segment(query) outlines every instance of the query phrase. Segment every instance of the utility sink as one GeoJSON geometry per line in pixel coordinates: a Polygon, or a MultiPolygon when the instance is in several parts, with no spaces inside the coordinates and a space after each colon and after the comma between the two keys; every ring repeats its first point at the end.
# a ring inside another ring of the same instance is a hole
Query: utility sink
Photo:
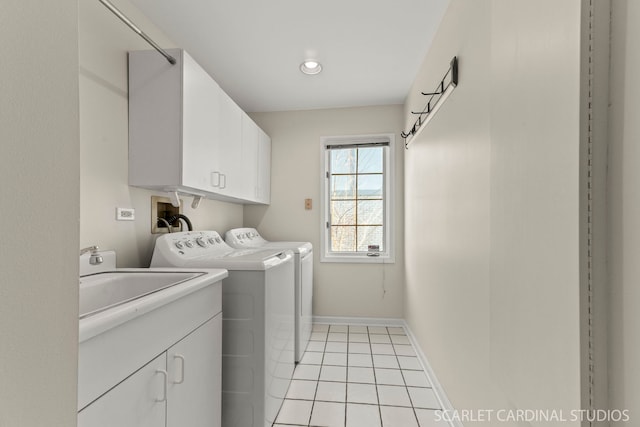
{"type": "Polygon", "coordinates": [[[133,268],[121,269],[115,267],[115,253],[111,251],[102,251],[94,255],[101,260],[91,264],[89,254],[80,256],[78,386],[78,411],[82,409],[191,332],[222,311],[221,281],[228,276],[228,271],[221,269],[133,268]]]}
{"type": "Polygon", "coordinates": [[[169,272],[115,271],[117,272],[106,272],[80,278],[79,299],[79,315],[80,319],[137,299],[205,274],[201,272],[169,272]]]}

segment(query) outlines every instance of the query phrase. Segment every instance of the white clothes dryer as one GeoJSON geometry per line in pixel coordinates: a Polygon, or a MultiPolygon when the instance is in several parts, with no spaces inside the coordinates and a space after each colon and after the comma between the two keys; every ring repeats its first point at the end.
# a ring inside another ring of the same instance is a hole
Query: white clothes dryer
{"type": "Polygon", "coordinates": [[[294,360],[294,257],[291,251],[280,249],[235,249],[226,244],[216,231],[168,233],[161,236],[156,240],[151,267],[178,267],[223,268],[228,270],[229,275],[222,283],[222,427],[270,427],[273,423],[289,387],[295,365],[294,360]]]}
{"type": "Polygon", "coordinates": [[[261,236],[255,228],[237,228],[225,232],[225,242],[235,248],[289,249],[293,251],[295,259],[295,361],[299,363],[303,356],[311,336],[312,329],[313,303],[313,245],[309,242],[277,241],[268,241],[261,236]]]}

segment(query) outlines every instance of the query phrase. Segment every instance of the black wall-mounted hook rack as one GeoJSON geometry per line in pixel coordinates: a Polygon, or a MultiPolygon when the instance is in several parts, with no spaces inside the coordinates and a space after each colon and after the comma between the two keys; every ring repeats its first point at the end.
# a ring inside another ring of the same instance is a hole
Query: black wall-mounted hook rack
{"type": "Polygon", "coordinates": [[[408,149],[409,142],[408,138],[414,138],[419,131],[428,123],[458,84],[458,58],[454,56],[450,63],[450,66],[442,79],[439,83],[435,91],[431,92],[421,92],[422,95],[429,97],[425,106],[422,110],[417,112],[411,110],[411,114],[418,115],[417,119],[409,130],[405,132],[401,132],[401,136],[405,139],[405,148],[408,149]]]}

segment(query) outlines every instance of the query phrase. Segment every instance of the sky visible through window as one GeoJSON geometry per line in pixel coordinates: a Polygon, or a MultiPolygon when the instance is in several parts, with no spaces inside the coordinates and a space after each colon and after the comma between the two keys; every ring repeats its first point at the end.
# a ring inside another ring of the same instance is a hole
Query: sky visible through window
{"type": "Polygon", "coordinates": [[[366,252],[369,245],[379,245],[380,251],[384,251],[384,147],[364,147],[358,148],[332,149],[330,153],[330,199],[331,251],[338,252],[366,252]]]}

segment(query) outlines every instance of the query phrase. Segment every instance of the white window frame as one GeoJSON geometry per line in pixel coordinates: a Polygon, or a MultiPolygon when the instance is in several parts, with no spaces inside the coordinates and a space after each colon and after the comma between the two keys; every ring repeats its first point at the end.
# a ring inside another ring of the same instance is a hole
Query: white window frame
{"type": "Polygon", "coordinates": [[[381,134],[346,136],[335,136],[321,137],[321,247],[320,262],[349,263],[395,263],[394,241],[395,237],[395,207],[394,198],[395,164],[395,134],[381,134]],[[364,252],[334,252],[330,250],[330,237],[331,231],[330,224],[329,166],[330,151],[326,146],[363,144],[376,142],[389,143],[384,158],[384,243],[384,251],[380,251],[378,256],[369,256],[364,252]]]}

